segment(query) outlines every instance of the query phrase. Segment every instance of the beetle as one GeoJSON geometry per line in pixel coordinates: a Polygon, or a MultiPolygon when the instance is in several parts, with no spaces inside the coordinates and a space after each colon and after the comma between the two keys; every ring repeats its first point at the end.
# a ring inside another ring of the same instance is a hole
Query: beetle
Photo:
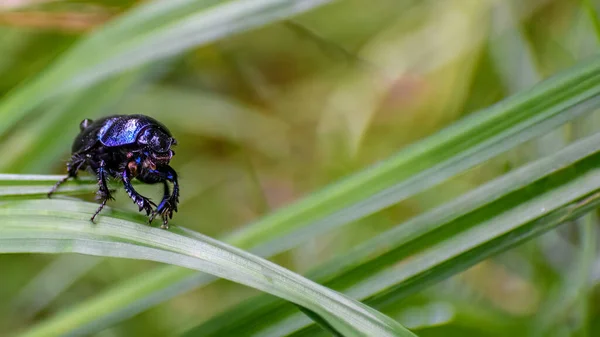
{"type": "Polygon", "coordinates": [[[97,198],[100,202],[100,206],[90,219],[93,222],[109,200],[114,200],[107,184],[107,179],[111,177],[120,179],[123,183],[125,190],[129,196],[139,207],[139,211],[145,210],[151,224],[157,215],[161,215],[163,222],[161,228],[169,229],[168,222],[176,211],[179,200],[179,185],[176,171],[168,164],[175,153],[171,148],[178,143],[164,124],[152,118],[141,114],[131,115],[112,115],[95,120],[85,119],[80,123],[80,133],[76,136],[72,145],[72,154],[70,159],[67,163],[67,176],[57,182],[48,194],[49,198],[66,181],[71,178],[76,179],[79,171],[86,169],[97,175],[98,185],[97,198]],[[164,187],[163,198],[158,205],[136,191],[130,181],[135,178],[144,183],[151,184],[162,183],[164,187]],[[173,186],[172,193],[167,182],[171,182],[173,186]]]}

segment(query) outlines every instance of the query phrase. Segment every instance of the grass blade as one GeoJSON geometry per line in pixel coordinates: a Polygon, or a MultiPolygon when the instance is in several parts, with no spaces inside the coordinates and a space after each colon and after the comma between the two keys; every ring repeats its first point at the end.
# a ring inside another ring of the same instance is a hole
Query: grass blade
{"type": "Polygon", "coordinates": [[[104,259],[100,258],[91,259],[76,255],[66,255],[53,261],[43,269],[22,288],[12,301],[12,305],[19,311],[21,316],[32,319],[43,310],[76,281],[99,264],[104,259]]]}
{"type": "Polygon", "coordinates": [[[311,196],[267,216],[252,226],[243,229],[234,238],[243,242],[244,247],[252,246],[281,235],[280,228],[284,227],[296,237],[295,229],[308,225],[333,227],[332,223],[339,225],[356,220],[397,203],[438,184],[463,171],[483,162],[520,144],[543,134],[588,111],[600,103],[600,70],[600,57],[598,57],[509,98],[491,107],[478,112],[420,142],[408,147],[389,159],[340,181],[311,196]],[[574,109],[582,103],[587,103],[574,109]]]}
{"type": "MultiPolygon", "coordinates": [[[[51,187],[56,182],[64,177],[59,175],[28,175],[6,174],[0,174],[0,200],[29,199],[36,197],[46,197],[51,187]]],[[[64,188],[61,188],[56,194],[65,194],[69,195],[95,192],[97,188],[96,182],[90,179],[78,179],[78,181],[70,181],[64,184],[64,188]]]]}
{"type": "MultiPolygon", "coordinates": [[[[600,171],[595,167],[600,155],[597,145],[600,140],[600,133],[576,143],[553,155],[535,162],[495,180],[451,202],[406,222],[370,240],[344,256],[334,259],[309,275],[310,279],[315,279],[331,288],[341,291],[382,309],[434,283],[463,270],[486,258],[523,242],[563,223],[574,219],[600,204],[600,195],[596,192],[600,187],[600,171]],[[399,268],[391,267],[400,264],[399,268]]],[[[246,313],[245,317],[238,317],[239,326],[225,322],[226,313],[189,331],[185,336],[209,336],[238,333],[242,331],[247,335],[265,335],[256,318],[276,313],[279,325],[270,320],[268,329],[290,334],[308,327],[312,323],[291,307],[275,300],[262,298],[252,300],[235,309],[238,315],[246,313]]]]}
{"type": "MultiPolygon", "coordinates": [[[[71,253],[149,260],[172,264],[209,273],[262,290],[309,308],[346,336],[415,336],[395,322],[338,293],[333,292],[265,260],[197,233],[185,230],[179,234],[116,218],[105,217],[96,225],[89,223],[89,213],[96,208],[96,204],[58,200],[37,200],[39,201],[3,202],[0,206],[0,252],[5,253],[35,252],[40,253],[71,253]]],[[[50,335],[60,335],[69,331],[53,330],[50,335]]],[[[49,336],[32,330],[26,335],[33,336],[40,335],[49,336]]]]}
{"type": "Polygon", "coordinates": [[[331,1],[327,0],[240,0],[231,1],[204,0],[176,0],[172,1],[153,1],[141,5],[107,25],[74,47],[46,71],[5,98],[0,105],[0,138],[29,112],[44,101],[66,91],[84,88],[118,73],[155,61],[171,57],[190,49],[238,33],[261,26],[304,12],[331,1]]]}
{"type": "MultiPolygon", "coordinates": [[[[378,165],[348,177],[308,197],[269,215],[224,239],[228,243],[241,248],[248,249],[261,256],[269,256],[293,247],[303,240],[364,217],[404,200],[517,145],[548,132],[599,105],[600,81],[600,57],[595,57],[489,108],[480,111],[425,140],[407,148],[378,165]]],[[[167,266],[116,286],[106,293],[78,306],[70,318],[79,326],[96,329],[133,315],[155,304],[211,281],[184,269],[167,266]],[[87,311],[94,312],[95,316],[79,314],[87,311]],[[112,308],[100,304],[106,301],[111,302],[112,308]],[[140,289],[135,289],[131,284],[137,284],[140,289]]],[[[41,324],[49,324],[62,317],[52,319],[41,324]]]]}

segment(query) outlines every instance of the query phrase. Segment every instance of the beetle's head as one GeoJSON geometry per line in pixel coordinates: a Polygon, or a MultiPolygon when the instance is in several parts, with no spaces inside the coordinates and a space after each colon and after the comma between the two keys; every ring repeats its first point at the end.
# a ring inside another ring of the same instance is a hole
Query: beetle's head
{"type": "Polygon", "coordinates": [[[138,139],[138,144],[144,146],[149,153],[152,160],[157,164],[168,164],[175,152],[170,148],[177,144],[176,140],[170,135],[161,129],[156,127],[150,127],[141,133],[138,139]]]}

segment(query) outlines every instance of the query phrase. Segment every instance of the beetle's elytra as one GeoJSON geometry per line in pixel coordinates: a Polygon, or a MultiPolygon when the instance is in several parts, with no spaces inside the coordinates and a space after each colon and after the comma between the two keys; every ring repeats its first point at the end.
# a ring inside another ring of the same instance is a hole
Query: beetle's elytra
{"type": "Polygon", "coordinates": [[[92,223],[101,211],[109,199],[113,199],[107,184],[107,178],[112,177],[121,179],[125,190],[133,201],[139,206],[139,210],[145,210],[151,223],[158,214],[162,217],[163,223],[161,227],[167,229],[169,220],[177,210],[177,205],[179,201],[179,186],[175,170],[168,165],[175,152],[170,148],[177,143],[169,131],[163,124],[148,116],[137,114],[132,115],[114,115],[95,120],[85,119],[80,124],[80,132],[76,137],[72,146],[72,155],[67,165],[68,175],[56,183],[48,194],[48,198],[58,189],[60,185],[70,178],[76,178],[79,171],[87,169],[97,175],[99,188],[97,193],[97,197],[101,203],[98,209],[91,218],[92,223]],[[148,198],[141,195],[132,187],[131,180],[135,178],[147,184],[163,183],[164,189],[164,195],[158,206],[148,198]],[[172,194],[167,182],[171,182],[173,186],[172,194]]]}

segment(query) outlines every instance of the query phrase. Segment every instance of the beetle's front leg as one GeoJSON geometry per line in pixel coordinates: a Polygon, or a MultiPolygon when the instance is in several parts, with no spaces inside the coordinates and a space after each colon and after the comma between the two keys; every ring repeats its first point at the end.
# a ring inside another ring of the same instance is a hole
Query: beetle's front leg
{"type": "Polygon", "coordinates": [[[160,214],[163,220],[163,225],[160,226],[165,229],[169,229],[168,220],[173,218],[173,212],[177,212],[177,205],[179,201],[179,185],[176,172],[169,165],[165,165],[154,172],[159,175],[164,185],[164,195],[162,201],[158,206],[155,213],[151,216],[151,222],[156,215],[160,214]],[[166,181],[173,183],[173,192],[170,194],[168,185],[166,181]]]}
{"type": "Polygon", "coordinates": [[[133,201],[135,203],[139,206],[140,212],[143,208],[148,216],[153,212],[152,206],[157,206],[148,198],[143,196],[136,191],[133,187],[131,183],[131,179],[134,178],[138,170],[138,165],[135,161],[131,161],[125,168],[121,174],[125,190],[133,201]]]}
{"type": "Polygon", "coordinates": [[[76,178],[78,171],[84,167],[85,162],[85,158],[84,158],[78,154],[74,154],[71,158],[67,164],[67,172],[68,170],[67,176],[58,181],[48,193],[47,195],[49,199],[53,193],[64,183],[71,178],[76,178]]]}

